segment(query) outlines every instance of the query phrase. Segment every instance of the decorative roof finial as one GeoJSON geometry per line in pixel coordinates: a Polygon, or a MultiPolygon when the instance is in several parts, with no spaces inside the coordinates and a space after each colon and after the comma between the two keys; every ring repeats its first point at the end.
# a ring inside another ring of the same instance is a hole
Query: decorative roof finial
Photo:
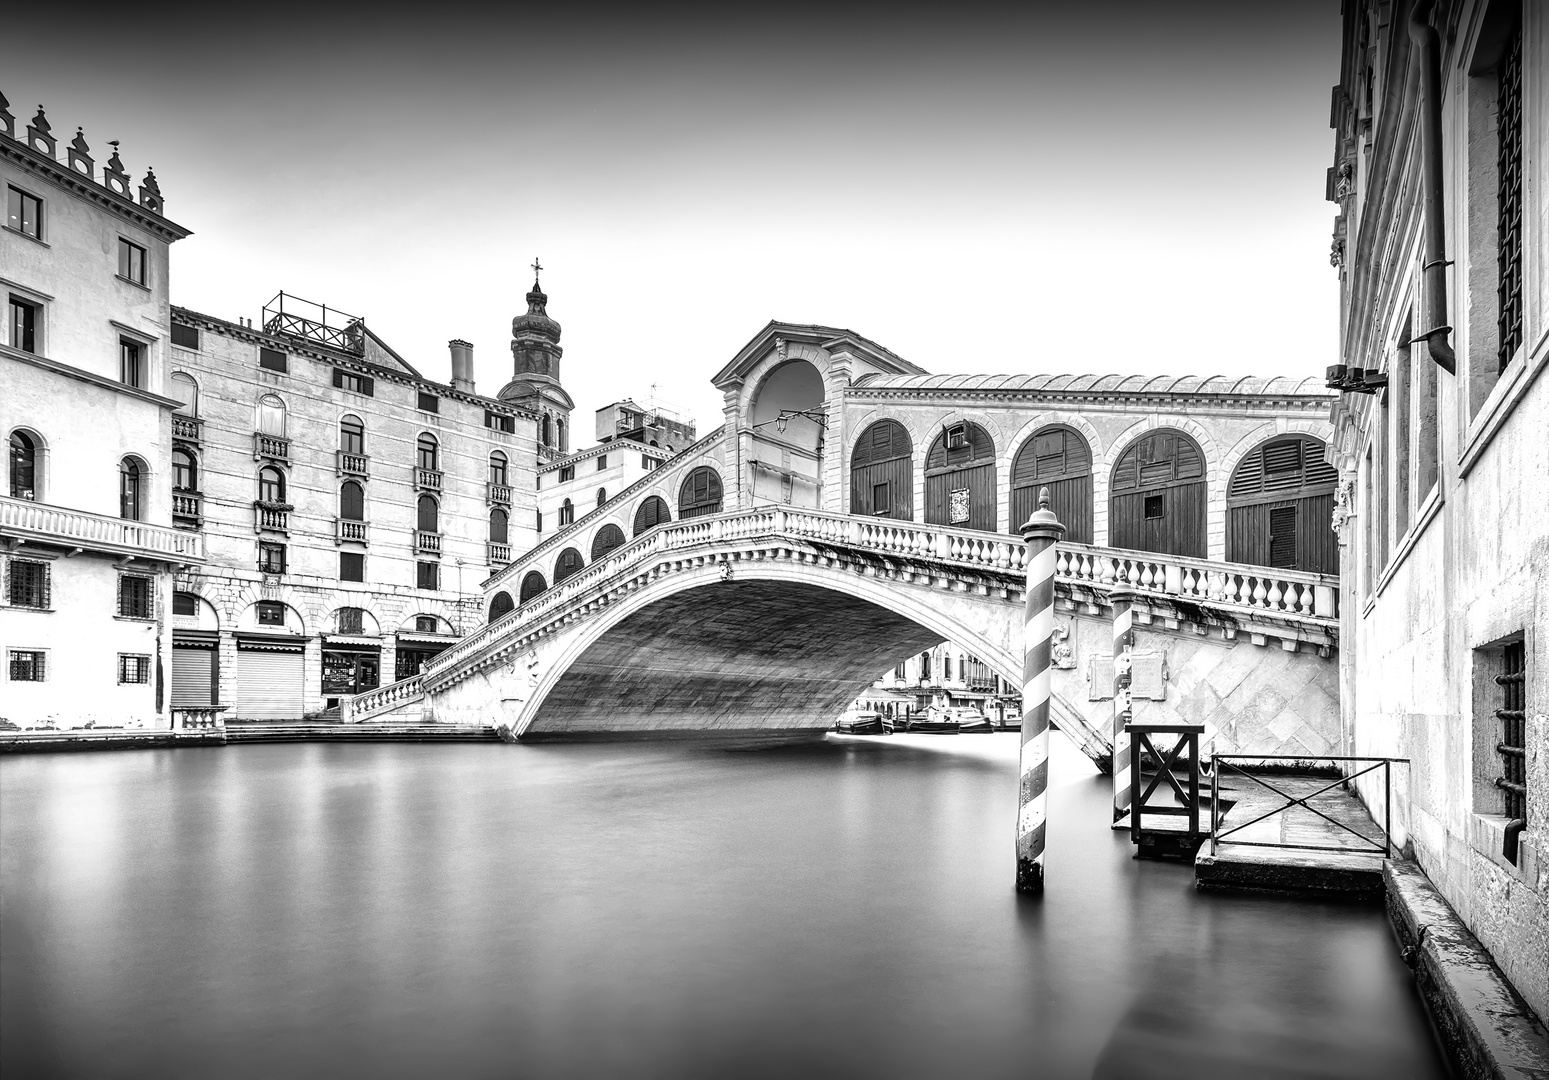
{"type": "Polygon", "coordinates": [[[148,167],[146,176],[139,187],[139,203],[143,208],[159,214],[163,212],[164,206],[163,198],[153,170],[148,167]]]}
{"type": "Polygon", "coordinates": [[[532,266],[535,272],[534,291],[540,291],[539,282],[539,275],[542,269],[540,260],[536,256],[532,266]]]}
{"type": "Polygon", "coordinates": [[[57,140],[51,134],[51,127],[44,114],[42,105],[40,103],[37,114],[27,129],[27,143],[32,149],[45,154],[52,158],[57,154],[57,140]]]}
{"type": "Polygon", "coordinates": [[[90,153],[90,148],[84,139],[83,129],[78,127],[77,135],[73,139],[68,152],[68,163],[71,170],[89,177],[93,177],[94,165],[94,159],[90,153]]]}
{"type": "Polygon", "coordinates": [[[0,94],[0,132],[10,138],[15,138],[15,117],[9,110],[9,102],[1,92],[0,94]]]}
{"type": "Polygon", "coordinates": [[[119,140],[115,139],[108,142],[113,148],[113,152],[104,169],[104,183],[114,192],[127,198],[130,193],[129,176],[120,158],[118,150],[119,140]]]}
{"type": "Polygon", "coordinates": [[[87,154],[91,149],[84,139],[83,127],[78,127],[77,135],[74,138],[71,145],[76,151],[82,154],[87,154]]]}
{"type": "Polygon", "coordinates": [[[51,130],[51,125],[47,120],[44,113],[43,107],[40,103],[36,117],[32,120],[32,126],[43,134],[48,134],[51,130]]]}

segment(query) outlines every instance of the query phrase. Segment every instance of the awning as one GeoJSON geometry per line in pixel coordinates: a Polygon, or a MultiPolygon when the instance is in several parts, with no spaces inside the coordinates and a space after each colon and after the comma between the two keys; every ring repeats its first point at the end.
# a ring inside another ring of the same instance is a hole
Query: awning
{"type": "Polygon", "coordinates": [[[306,639],[294,635],[284,636],[257,636],[239,635],[236,640],[237,648],[244,650],[281,652],[304,652],[306,639]]]}

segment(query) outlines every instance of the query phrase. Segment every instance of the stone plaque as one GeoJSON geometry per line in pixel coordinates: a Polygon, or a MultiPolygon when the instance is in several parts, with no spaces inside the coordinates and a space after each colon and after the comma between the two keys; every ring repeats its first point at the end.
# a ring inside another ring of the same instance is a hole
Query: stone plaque
{"type": "Polygon", "coordinates": [[[949,490],[949,524],[967,524],[970,520],[970,489],[966,488],[949,490]]]}
{"type": "Polygon", "coordinates": [[[1110,655],[1093,655],[1088,658],[1088,700],[1110,700],[1114,697],[1115,687],[1115,676],[1113,660],[1110,655]]]}
{"type": "Polygon", "coordinates": [[[1134,699],[1165,700],[1164,657],[1160,651],[1131,651],[1131,692],[1134,699]]]}

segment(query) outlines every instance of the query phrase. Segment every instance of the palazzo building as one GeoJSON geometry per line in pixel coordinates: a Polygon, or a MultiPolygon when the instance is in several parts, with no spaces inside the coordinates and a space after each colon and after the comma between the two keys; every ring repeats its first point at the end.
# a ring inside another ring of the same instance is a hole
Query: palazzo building
{"type": "MultiPolygon", "coordinates": [[[[1341,708],[1347,754],[1409,758],[1395,773],[1395,828],[1402,842],[1538,1014],[1549,1017],[1549,574],[1549,264],[1549,143],[1549,13],[1543,5],[1506,0],[1395,5],[1366,1],[1345,4],[1340,81],[1334,92],[1335,153],[1327,193],[1340,209],[1332,252],[1341,283],[1341,362],[1329,370],[1329,387],[1339,391],[1330,459],[1337,464],[1341,578],[1341,708]]],[[[1381,820],[1382,788],[1367,784],[1363,792],[1381,820]]]]}

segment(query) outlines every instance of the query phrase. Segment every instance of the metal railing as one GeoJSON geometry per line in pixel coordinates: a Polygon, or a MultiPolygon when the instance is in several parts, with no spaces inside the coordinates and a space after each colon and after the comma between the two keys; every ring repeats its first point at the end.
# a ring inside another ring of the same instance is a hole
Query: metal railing
{"type": "Polygon", "coordinates": [[[205,559],[204,539],[201,534],[185,530],[63,508],[33,501],[0,496],[0,533],[33,541],[54,543],[66,546],[175,561],[199,562],[205,559]]]}
{"type": "Polygon", "coordinates": [[[342,476],[355,476],[365,478],[369,476],[369,455],[351,453],[341,449],[336,452],[338,474],[342,476]]]}
{"type": "Polygon", "coordinates": [[[364,353],[364,319],[294,296],[280,292],[263,309],[263,329],[266,334],[299,338],[358,356],[364,353]]]}
{"type": "Polygon", "coordinates": [[[1393,764],[1408,764],[1410,759],[1344,756],[1260,755],[1217,755],[1212,756],[1210,854],[1215,855],[1220,844],[1346,853],[1392,854],[1392,815],[1391,768],[1393,764]],[[1380,769],[1382,773],[1384,817],[1380,827],[1381,843],[1310,805],[1312,800],[1380,769]],[[1327,845],[1224,839],[1229,836],[1291,809],[1297,805],[1360,840],[1360,845],[1327,845]],[[1341,775],[1310,793],[1299,795],[1283,790],[1271,781],[1234,763],[1239,762],[1289,762],[1303,765],[1321,763],[1364,763],[1365,767],[1355,772],[1341,775]],[[1224,767],[1266,789],[1285,801],[1272,809],[1223,831],[1224,816],[1220,809],[1220,776],[1224,767]]]}
{"type": "Polygon", "coordinates": [[[289,461],[289,452],[290,442],[288,438],[255,432],[254,437],[254,454],[255,460],[266,459],[284,463],[289,461]]]}

